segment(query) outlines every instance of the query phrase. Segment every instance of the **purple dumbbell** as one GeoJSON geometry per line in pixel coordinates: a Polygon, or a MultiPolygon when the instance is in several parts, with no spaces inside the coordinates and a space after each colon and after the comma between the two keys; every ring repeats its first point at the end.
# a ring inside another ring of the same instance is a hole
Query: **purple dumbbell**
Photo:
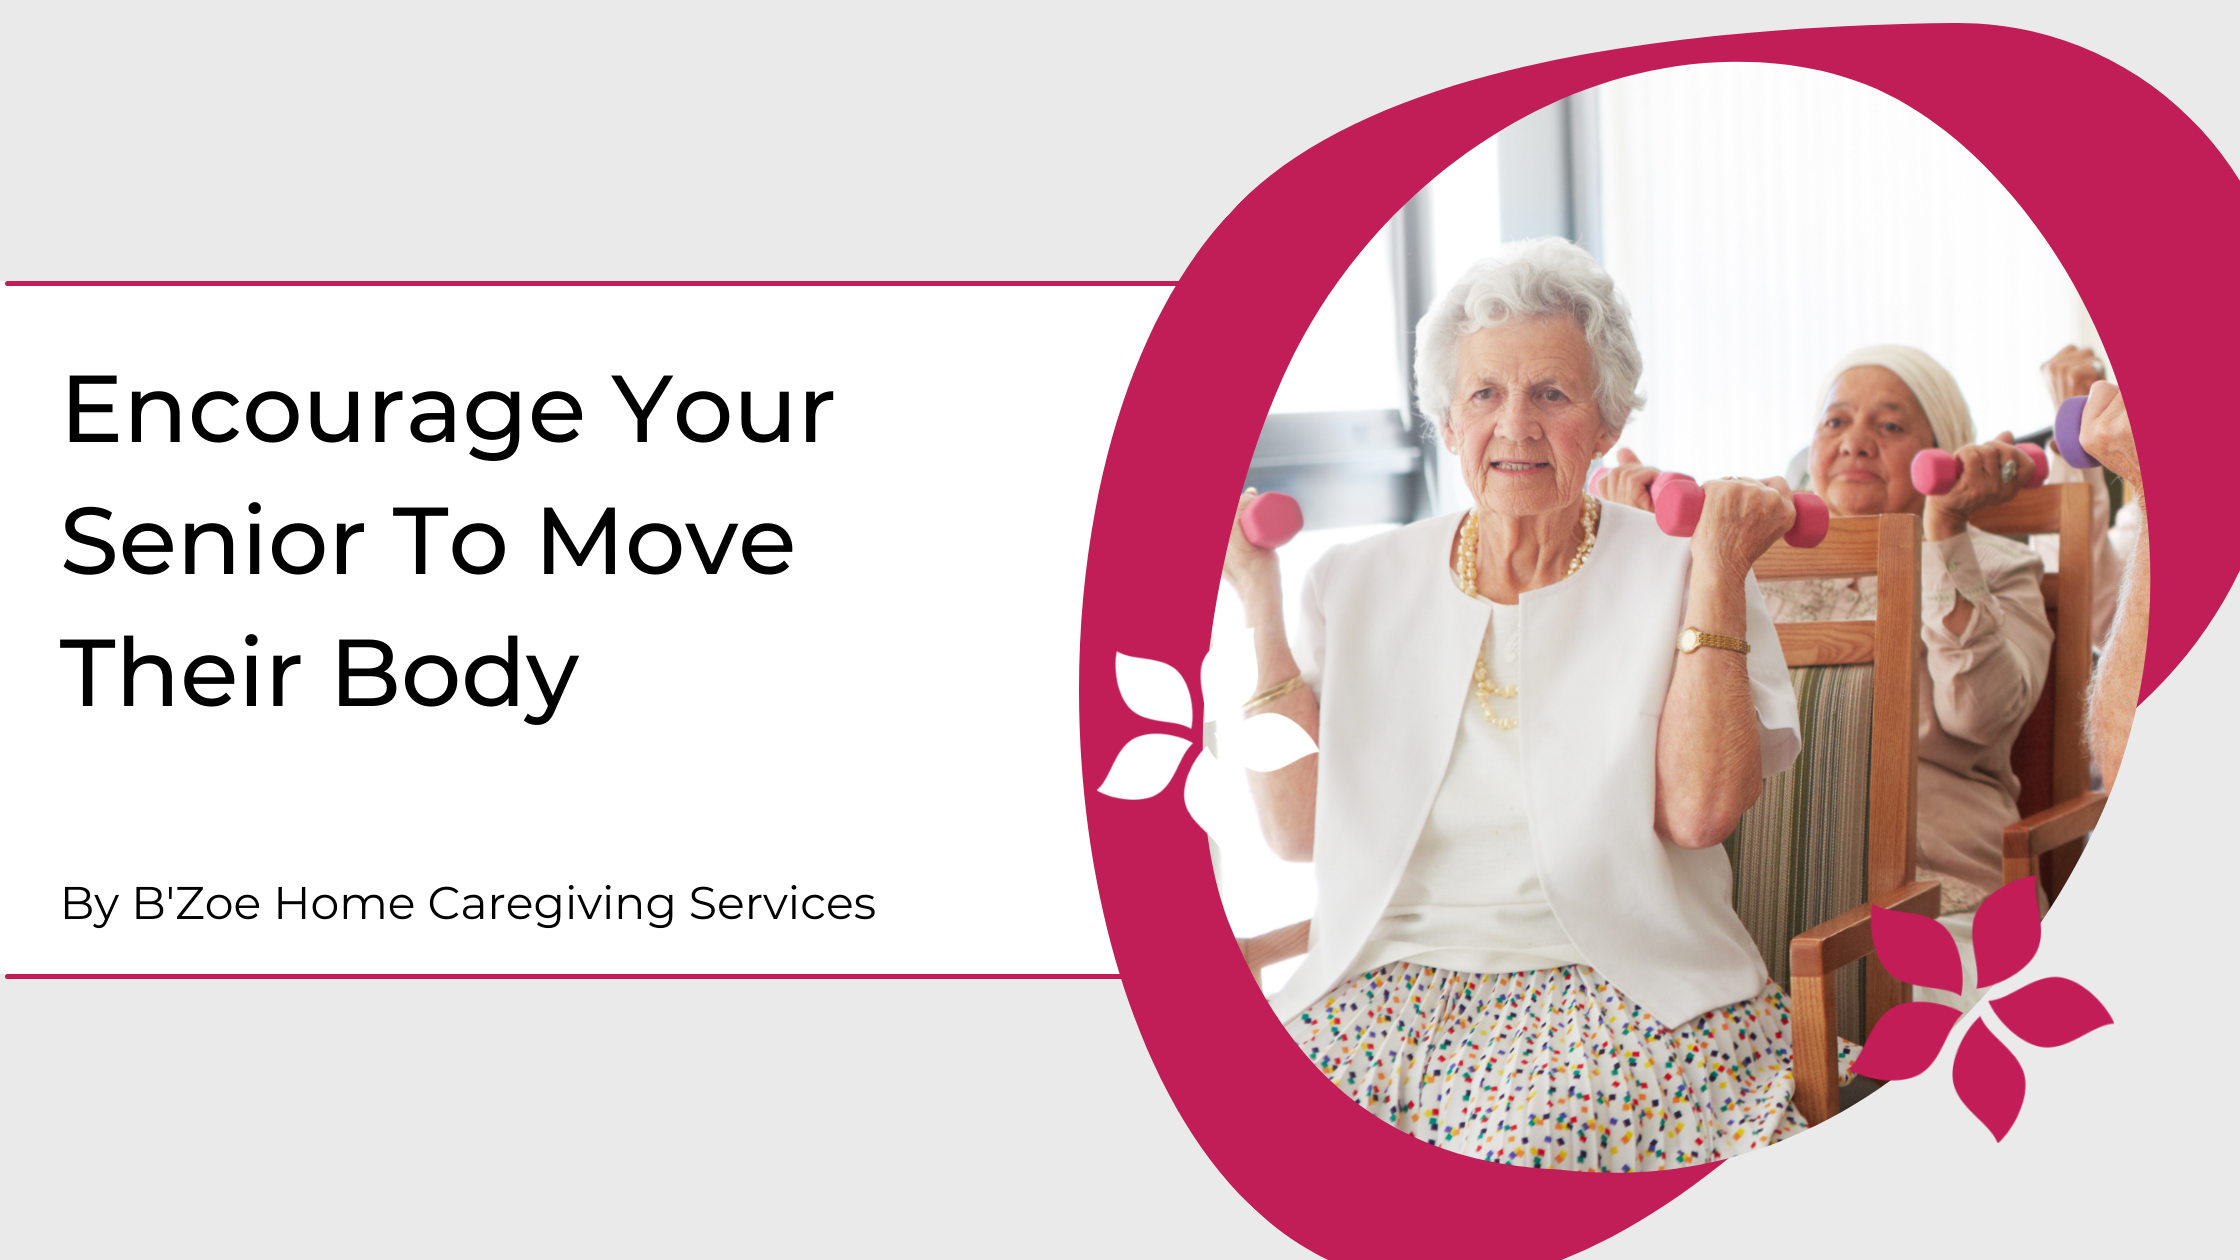
{"type": "Polygon", "coordinates": [[[2099,468],[2101,463],[2086,450],[2081,440],[2081,421],[2088,400],[2086,396],[2073,396],[2060,403],[2054,425],[2054,436],[2061,455],[2072,467],[2080,469],[2099,468]]]}

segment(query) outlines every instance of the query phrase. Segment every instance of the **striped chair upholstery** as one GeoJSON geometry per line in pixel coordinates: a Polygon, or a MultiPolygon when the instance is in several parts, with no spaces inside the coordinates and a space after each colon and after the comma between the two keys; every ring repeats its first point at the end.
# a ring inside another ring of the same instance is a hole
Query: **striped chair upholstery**
{"type": "MultiPolygon", "coordinates": [[[[1790,985],[1790,943],[1795,936],[1867,901],[1869,789],[1874,667],[1870,665],[1801,666],[1790,670],[1800,719],[1802,748],[1792,768],[1766,783],[1763,793],[1724,844],[1734,871],[1734,907],[1761,951],[1770,974],[1786,991],[1790,985]]],[[[1856,1043],[1862,1041],[1867,969],[1855,963],[1840,972],[1835,985],[1837,1032],[1856,1043]]]]}

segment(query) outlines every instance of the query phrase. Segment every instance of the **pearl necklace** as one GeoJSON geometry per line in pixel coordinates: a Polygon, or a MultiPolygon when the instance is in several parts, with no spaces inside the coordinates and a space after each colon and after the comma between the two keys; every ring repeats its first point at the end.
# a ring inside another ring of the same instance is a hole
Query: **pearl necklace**
{"type": "MultiPolygon", "coordinates": [[[[1477,598],[1476,573],[1478,530],[1478,511],[1474,508],[1465,517],[1462,523],[1453,575],[1459,589],[1466,595],[1477,598]]],[[[1491,709],[1490,698],[1516,699],[1519,693],[1515,686],[1502,687],[1492,684],[1482,650],[1476,661],[1473,680],[1476,697],[1485,720],[1499,730],[1514,730],[1519,724],[1519,719],[1499,716],[1491,709]]],[[[1581,517],[1584,535],[1563,576],[1565,580],[1577,573],[1593,551],[1596,542],[1600,501],[1590,494],[1584,500],[1581,517]]]]}

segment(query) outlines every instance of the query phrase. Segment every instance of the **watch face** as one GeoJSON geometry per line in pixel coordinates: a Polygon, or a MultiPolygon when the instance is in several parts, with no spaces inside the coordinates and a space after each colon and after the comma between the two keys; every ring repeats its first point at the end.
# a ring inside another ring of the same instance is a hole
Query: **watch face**
{"type": "Polygon", "coordinates": [[[1698,647],[1698,633],[1694,628],[1683,629],[1679,636],[1678,643],[1678,650],[1685,653],[1693,652],[1698,647]]]}

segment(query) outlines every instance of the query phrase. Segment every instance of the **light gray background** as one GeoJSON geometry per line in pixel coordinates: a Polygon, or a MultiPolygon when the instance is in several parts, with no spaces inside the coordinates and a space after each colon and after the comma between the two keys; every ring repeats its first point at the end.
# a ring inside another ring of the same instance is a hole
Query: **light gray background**
{"type": "MultiPolygon", "coordinates": [[[[1123,6],[1000,4],[774,6],[396,3],[321,18],[295,5],[10,6],[4,166],[15,186],[0,208],[7,278],[1175,279],[1213,226],[1270,171],[1334,131],[1408,98],[1491,72],[1601,49],[1737,31],[1876,22],[1979,21],[2030,27],[2094,49],[2149,79],[2218,139],[2240,134],[2240,96],[2230,89],[2231,8],[2201,4],[1460,3],[1383,5],[1152,0],[1123,6]]],[[[2057,119],[2069,109],[2054,86],[2016,109],[2057,119]]]]}
{"type": "MultiPolygon", "coordinates": [[[[317,13],[288,6],[7,6],[0,97],[0,274],[10,278],[442,278],[1173,279],[1226,210],[1280,162],[1359,117],[1465,78],[1594,49],[1730,31],[1862,22],[1975,20],[2029,26],[2095,49],[2154,82],[2230,153],[2240,134],[2231,9],[2153,4],[1206,4],[1201,1],[1064,12],[1046,5],[830,6],[751,15],[696,6],[386,5],[317,13]]],[[[1,1240],[11,1254],[320,1254],[880,1252],[1298,1254],[1225,1187],[1164,1099],[1115,983],[1,983],[1,1240]]],[[[2016,104],[2055,120],[2069,108],[2050,84],[2047,99],[2016,104]]]]}

